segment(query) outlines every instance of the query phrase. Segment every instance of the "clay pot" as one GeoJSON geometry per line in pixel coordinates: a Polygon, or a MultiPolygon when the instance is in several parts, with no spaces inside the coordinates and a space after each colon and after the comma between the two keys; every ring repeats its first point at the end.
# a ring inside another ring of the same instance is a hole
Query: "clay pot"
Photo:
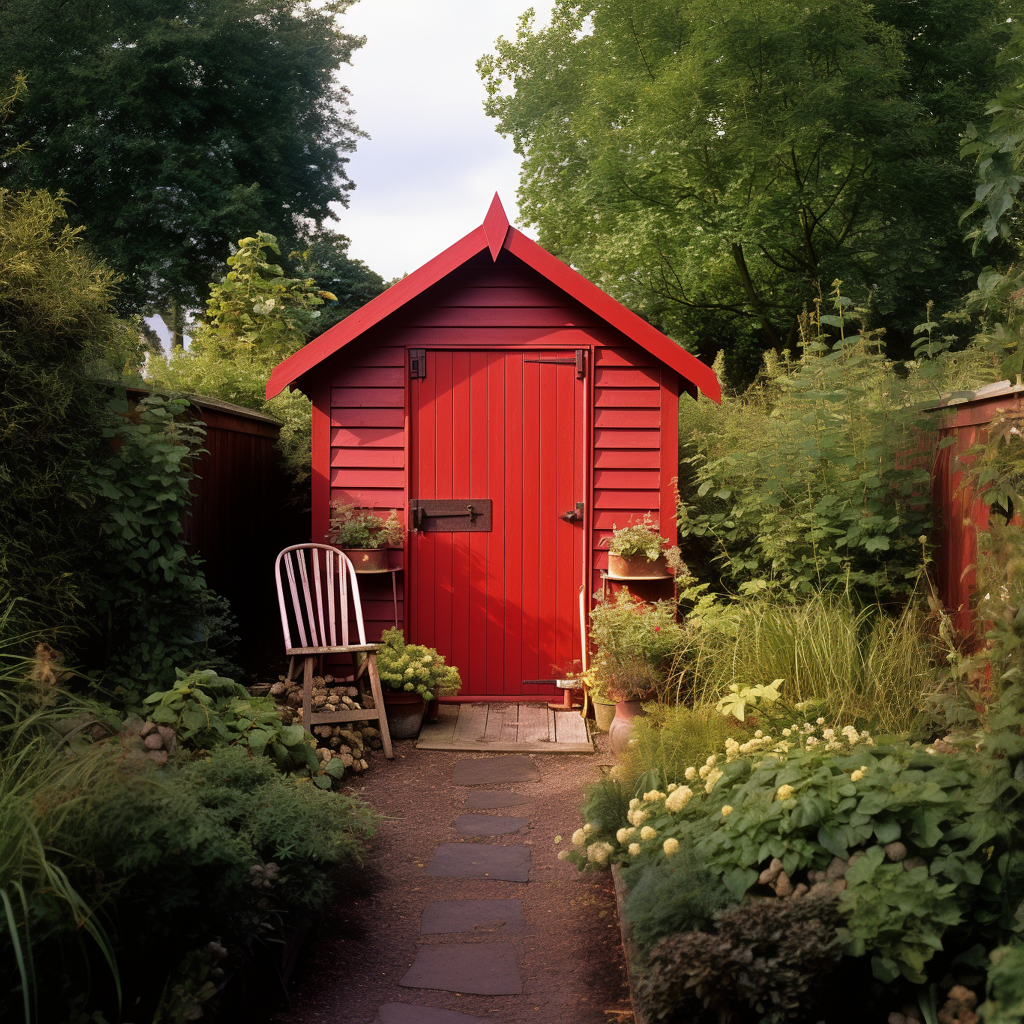
{"type": "Polygon", "coordinates": [[[342,549],[344,554],[350,559],[357,573],[383,572],[388,570],[388,549],[386,547],[373,549],[342,549]]]}
{"type": "Polygon", "coordinates": [[[601,702],[593,700],[596,727],[602,733],[608,734],[615,715],[616,704],[609,702],[601,702]]]}
{"type": "Polygon", "coordinates": [[[426,710],[426,701],[416,692],[398,691],[384,687],[383,692],[385,710],[389,732],[392,740],[414,739],[418,736],[426,710]]]}
{"type": "Polygon", "coordinates": [[[640,699],[619,701],[615,706],[615,714],[609,730],[609,739],[612,752],[619,755],[625,751],[634,728],[634,719],[646,715],[640,699]]]}
{"type": "Polygon", "coordinates": [[[644,555],[636,555],[628,556],[609,553],[608,570],[608,576],[626,578],[661,577],[666,578],[670,575],[664,554],[652,561],[644,555]]]}

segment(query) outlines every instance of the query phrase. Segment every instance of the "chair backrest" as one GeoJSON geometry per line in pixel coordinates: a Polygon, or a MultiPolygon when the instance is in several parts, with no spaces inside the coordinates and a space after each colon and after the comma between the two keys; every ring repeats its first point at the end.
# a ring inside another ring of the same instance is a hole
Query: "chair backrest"
{"type": "Polygon", "coordinates": [[[350,642],[350,611],[356,625],[359,644],[366,644],[362,611],[356,574],[351,562],[339,549],[327,544],[308,543],[287,547],[278,554],[275,564],[275,577],[286,649],[299,648],[348,646],[350,642]]]}

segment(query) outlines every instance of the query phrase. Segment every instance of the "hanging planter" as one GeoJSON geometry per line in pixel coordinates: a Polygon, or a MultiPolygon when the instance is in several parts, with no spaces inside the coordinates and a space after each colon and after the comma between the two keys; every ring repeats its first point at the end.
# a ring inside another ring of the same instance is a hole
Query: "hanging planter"
{"type": "Polygon", "coordinates": [[[384,572],[388,570],[388,548],[350,548],[342,547],[342,551],[351,560],[356,573],[365,573],[384,572]]]}
{"type": "Polygon", "coordinates": [[[350,560],[357,573],[375,573],[389,571],[388,547],[401,547],[404,539],[403,529],[396,510],[392,510],[387,520],[383,520],[370,509],[366,509],[333,501],[328,537],[331,543],[337,545],[350,560]]]}

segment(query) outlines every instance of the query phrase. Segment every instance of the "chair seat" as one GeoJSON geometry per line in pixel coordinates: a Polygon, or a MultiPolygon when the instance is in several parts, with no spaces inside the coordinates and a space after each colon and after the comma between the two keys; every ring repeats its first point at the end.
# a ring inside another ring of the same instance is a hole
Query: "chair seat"
{"type": "Polygon", "coordinates": [[[308,656],[332,653],[345,653],[349,652],[366,653],[377,651],[381,645],[377,644],[359,644],[361,645],[327,646],[293,648],[286,648],[286,656],[308,656]]]}

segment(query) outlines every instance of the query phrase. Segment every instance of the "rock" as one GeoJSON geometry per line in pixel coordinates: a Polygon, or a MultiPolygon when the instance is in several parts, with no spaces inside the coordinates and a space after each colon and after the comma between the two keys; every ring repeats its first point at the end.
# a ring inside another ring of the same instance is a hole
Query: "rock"
{"type": "Polygon", "coordinates": [[[769,866],[761,872],[758,880],[760,884],[765,885],[772,884],[779,876],[783,869],[782,861],[778,858],[773,858],[769,866]]]}
{"type": "Polygon", "coordinates": [[[296,709],[300,709],[303,703],[301,690],[293,690],[288,693],[286,700],[287,705],[296,709]]]}
{"type": "Polygon", "coordinates": [[[834,895],[834,891],[831,883],[827,881],[818,881],[808,890],[808,898],[825,898],[834,895]]]}
{"type": "Polygon", "coordinates": [[[916,868],[926,866],[926,862],[924,858],[918,856],[905,858],[902,863],[905,870],[912,870],[916,868]]]}
{"type": "Polygon", "coordinates": [[[826,880],[826,872],[823,870],[813,870],[808,872],[808,879],[812,886],[822,883],[826,880]]]}
{"type": "Polygon", "coordinates": [[[323,677],[323,681],[327,684],[331,684],[335,682],[335,679],[333,675],[328,674],[323,677]]]}
{"type": "Polygon", "coordinates": [[[803,883],[798,883],[794,889],[792,895],[794,899],[803,897],[809,890],[807,885],[803,883]]]}
{"type": "Polygon", "coordinates": [[[885,855],[890,861],[899,862],[905,860],[908,851],[906,847],[902,842],[897,841],[888,844],[884,847],[885,855]]]}
{"type": "Polygon", "coordinates": [[[329,738],[333,733],[332,728],[328,725],[319,725],[314,727],[312,731],[315,736],[322,738],[329,738]]]}
{"type": "Polygon", "coordinates": [[[166,763],[168,759],[168,755],[166,751],[161,749],[162,750],[149,750],[148,757],[157,764],[162,764],[166,763]]]}
{"type": "Polygon", "coordinates": [[[332,751],[328,748],[321,748],[317,748],[316,753],[319,759],[323,761],[329,761],[332,756],[332,751]]]}
{"type": "Polygon", "coordinates": [[[948,999],[959,1003],[971,1010],[975,1009],[977,1005],[977,996],[974,992],[963,985],[955,985],[949,991],[947,995],[948,999]]]}
{"type": "Polygon", "coordinates": [[[847,883],[845,878],[835,880],[832,884],[833,891],[837,894],[840,892],[845,891],[847,887],[847,883]]]}
{"type": "Polygon", "coordinates": [[[349,769],[353,764],[353,759],[351,752],[343,750],[340,754],[340,758],[344,766],[349,769]]]}
{"type": "Polygon", "coordinates": [[[270,694],[276,697],[284,694],[286,690],[286,684],[280,681],[273,684],[270,688],[270,694]]]}
{"type": "Polygon", "coordinates": [[[894,1011],[888,1015],[888,1024],[906,1024],[906,1017],[901,1013],[894,1011]]]}
{"type": "Polygon", "coordinates": [[[145,738],[157,730],[157,723],[148,720],[141,728],[139,735],[145,738]]]}
{"type": "Polygon", "coordinates": [[[790,896],[793,892],[793,886],[789,877],[785,871],[781,871],[775,881],[773,887],[776,893],[780,897],[785,897],[790,896]]]}
{"type": "Polygon", "coordinates": [[[152,732],[144,737],[145,746],[150,750],[159,750],[163,748],[163,738],[156,732],[152,732]]]}
{"type": "Polygon", "coordinates": [[[830,880],[836,880],[844,877],[848,867],[847,861],[838,856],[834,856],[832,860],[829,864],[825,872],[826,877],[830,880]]]}

